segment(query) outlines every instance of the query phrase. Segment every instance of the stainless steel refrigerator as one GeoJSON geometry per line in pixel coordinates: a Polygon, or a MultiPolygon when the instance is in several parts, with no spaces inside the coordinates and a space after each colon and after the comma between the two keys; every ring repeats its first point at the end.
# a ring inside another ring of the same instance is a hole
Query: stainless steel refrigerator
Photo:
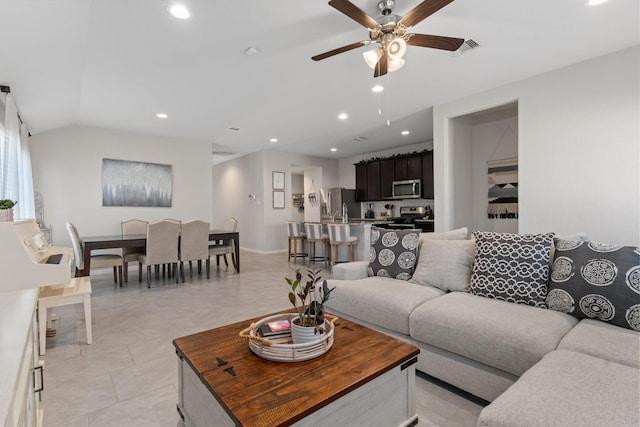
{"type": "Polygon", "coordinates": [[[342,221],[342,216],[343,204],[346,204],[346,208],[348,213],[348,218],[361,218],[361,211],[360,202],[356,202],[355,197],[356,193],[355,189],[335,188],[321,189],[320,200],[321,219],[329,219],[334,218],[336,222],[342,221]]]}

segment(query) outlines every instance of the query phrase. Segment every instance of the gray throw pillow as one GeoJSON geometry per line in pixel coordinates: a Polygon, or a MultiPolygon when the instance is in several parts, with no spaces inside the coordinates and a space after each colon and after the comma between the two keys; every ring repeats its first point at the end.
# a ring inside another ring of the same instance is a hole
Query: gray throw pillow
{"type": "Polygon", "coordinates": [[[547,282],[549,274],[549,263],[551,246],[553,239],[553,233],[541,234],[517,234],[474,231],[473,235],[476,241],[475,259],[468,292],[477,295],[515,303],[531,305],[536,307],[545,308],[545,299],[547,292],[547,282]]]}
{"type": "Polygon", "coordinates": [[[369,271],[370,276],[390,277],[402,280],[409,280],[412,276],[416,261],[419,238],[419,231],[413,230],[404,230],[384,229],[373,226],[371,228],[371,241],[369,271]]]}
{"type": "Polygon", "coordinates": [[[621,327],[640,331],[640,252],[639,248],[589,242],[555,239],[556,247],[546,301],[548,308],[571,314],[579,318],[592,318],[613,324],[621,327]]]}
{"type": "Polygon", "coordinates": [[[435,287],[447,291],[463,291],[469,287],[471,271],[474,259],[475,249],[475,242],[471,240],[424,240],[420,248],[417,265],[410,282],[435,287]]]}

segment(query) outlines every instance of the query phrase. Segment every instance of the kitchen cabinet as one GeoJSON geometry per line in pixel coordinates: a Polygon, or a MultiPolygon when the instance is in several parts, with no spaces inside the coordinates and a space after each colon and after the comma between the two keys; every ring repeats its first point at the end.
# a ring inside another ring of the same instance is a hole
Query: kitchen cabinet
{"type": "Polygon", "coordinates": [[[434,181],[433,158],[433,151],[426,151],[421,154],[421,163],[422,177],[423,185],[422,183],[423,199],[434,199],[434,181]]]}
{"type": "Polygon", "coordinates": [[[367,164],[367,201],[377,201],[382,199],[381,194],[380,165],[380,161],[374,161],[367,164]]]}
{"type": "Polygon", "coordinates": [[[369,200],[367,196],[367,163],[359,163],[355,164],[356,174],[356,202],[364,202],[369,200]]]}
{"type": "Polygon", "coordinates": [[[407,158],[408,179],[418,179],[423,178],[422,169],[422,157],[419,153],[411,156],[407,158]]]}
{"type": "Polygon", "coordinates": [[[373,160],[355,164],[356,172],[356,201],[360,202],[388,200],[392,198],[393,181],[412,179],[422,179],[422,198],[433,199],[434,195],[433,172],[433,151],[422,151],[424,152],[373,160]]]}
{"type": "Polygon", "coordinates": [[[395,178],[395,159],[385,159],[380,161],[380,165],[381,199],[389,199],[393,197],[392,190],[393,190],[392,185],[395,178]]]}
{"type": "Polygon", "coordinates": [[[417,152],[416,154],[394,158],[394,164],[395,168],[394,179],[397,180],[418,179],[422,178],[422,168],[421,155],[417,152]]]}
{"type": "Polygon", "coordinates": [[[407,157],[401,157],[393,159],[395,168],[394,180],[404,180],[409,179],[408,172],[407,157]]]}

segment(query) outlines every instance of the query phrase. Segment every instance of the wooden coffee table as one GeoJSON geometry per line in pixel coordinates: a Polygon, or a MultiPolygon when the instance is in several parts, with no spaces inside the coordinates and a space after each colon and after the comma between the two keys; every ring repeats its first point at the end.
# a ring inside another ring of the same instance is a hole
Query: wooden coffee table
{"type": "Polygon", "coordinates": [[[420,350],[414,346],[344,319],[337,320],[333,347],[326,354],[308,361],[287,363],[267,361],[252,353],[246,339],[240,338],[237,333],[265,316],[175,339],[173,343],[178,357],[179,391],[178,410],[187,426],[333,426],[411,426],[417,423],[414,398],[415,378],[415,363],[420,350]]]}

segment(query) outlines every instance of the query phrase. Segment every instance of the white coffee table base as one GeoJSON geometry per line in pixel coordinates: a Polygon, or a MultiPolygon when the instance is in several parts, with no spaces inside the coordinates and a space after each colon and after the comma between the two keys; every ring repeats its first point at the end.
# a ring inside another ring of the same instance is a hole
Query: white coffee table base
{"type": "MultiPolygon", "coordinates": [[[[418,421],[415,406],[415,365],[402,367],[398,366],[356,389],[292,425],[297,427],[308,426],[358,426],[379,425],[406,427],[416,425],[418,421]]],[[[200,380],[189,364],[178,357],[179,399],[178,408],[187,427],[193,427],[210,425],[223,426],[236,426],[234,421],[200,380]]],[[[286,369],[285,363],[282,370],[286,369]]]]}
{"type": "Polygon", "coordinates": [[[39,341],[39,349],[40,355],[45,355],[46,351],[46,328],[51,326],[51,319],[47,309],[54,307],[82,303],[84,307],[84,312],[86,328],[87,344],[92,344],[91,309],[91,287],[90,276],[72,278],[68,283],[60,285],[46,286],[41,287],[38,299],[38,319],[39,341]]]}

